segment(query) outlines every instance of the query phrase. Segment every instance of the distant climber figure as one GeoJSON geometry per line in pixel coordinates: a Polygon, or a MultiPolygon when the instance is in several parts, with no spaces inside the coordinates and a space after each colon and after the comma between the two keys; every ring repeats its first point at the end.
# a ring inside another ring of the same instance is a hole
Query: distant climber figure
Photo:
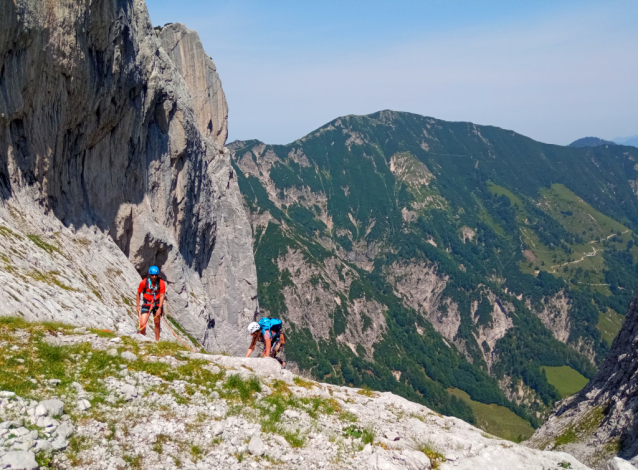
{"type": "Polygon", "coordinates": [[[247,328],[248,332],[252,337],[251,343],[245,357],[249,357],[253,352],[258,341],[264,343],[264,351],[260,357],[268,356],[277,359],[284,369],[286,362],[276,356],[282,349],[285,344],[285,336],[282,330],[282,321],[279,319],[262,317],[259,321],[250,323],[247,328]]]}
{"type": "Polygon", "coordinates": [[[148,271],[148,276],[139,285],[136,298],[136,308],[138,313],[139,323],[139,333],[145,336],[147,323],[151,314],[154,316],[154,327],[156,340],[159,341],[161,316],[163,312],[163,305],[165,298],[165,282],[159,278],[160,269],[156,266],[151,266],[148,271]],[[140,294],[142,297],[142,305],[140,308],[140,294]]]}

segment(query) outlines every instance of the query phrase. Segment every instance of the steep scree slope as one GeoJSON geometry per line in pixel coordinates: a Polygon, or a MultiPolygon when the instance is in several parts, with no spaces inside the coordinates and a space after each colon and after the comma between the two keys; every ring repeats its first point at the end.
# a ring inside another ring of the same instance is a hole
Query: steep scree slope
{"type": "Polygon", "coordinates": [[[638,378],[638,300],[634,300],[626,315],[625,324],[616,338],[608,355],[595,378],[582,390],[559,404],[547,421],[534,435],[528,445],[538,448],[561,449],[575,455],[580,460],[596,468],[602,468],[606,460],[617,454],[638,464],[638,378]]]}
{"type": "Polygon", "coordinates": [[[618,331],[605,326],[626,310],[638,278],[635,262],[638,252],[632,230],[638,223],[638,200],[635,195],[638,152],[632,147],[616,146],[579,149],[542,144],[508,130],[462,122],[448,122],[412,114],[385,111],[369,115],[340,117],[290,145],[267,145],[258,141],[236,142],[229,145],[253,228],[261,307],[275,315],[282,315],[293,328],[287,356],[320,380],[392,391],[446,413],[472,420],[470,409],[447,395],[446,389],[464,389],[473,400],[504,405],[537,425],[561,396],[544,375],[540,367],[568,365],[590,379],[609,348],[597,327],[610,337],[618,331]]]}
{"type": "MultiPolygon", "coordinates": [[[[99,291],[127,284],[129,290],[118,295],[131,298],[139,276],[131,276],[126,257],[141,274],[152,264],[160,265],[168,280],[168,311],[209,350],[241,350],[244,325],[252,319],[256,306],[256,278],[250,232],[228,151],[222,147],[226,133],[226,103],[212,61],[205,56],[196,33],[176,24],[169,27],[173,37],[163,30],[153,31],[144,2],[135,0],[113,2],[108,0],[43,2],[32,0],[0,0],[0,178],[3,227],[0,231],[10,250],[17,238],[10,238],[9,224],[46,243],[14,248],[17,253],[34,246],[45,247],[46,273],[35,258],[22,267],[28,271],[40,271],[45,277],[32,276],[26,284],[56,290],[62,295],[69,292],[50,280],[50,273],[65,271],[86,289],[99,293],[85,298],[90,310],[101,311],[107,323],[115,321],[114,308],[132,310],[122,300],[108,302],[99,291]],[[109,249],[112,271],[101,265],[102,258],[89,252],[84,263],[65,269],[57,265],[69,252],[63,243],[84,227],[85,250],[109,249]],[[176,43],[186,56],[170,50],[179,67],[169,58],[158,35],[168,44],[176,43]],[[101,234],[109,234],[122,253],[115,252],[101,234]],[[198,117],[208,117],[212,128],[199,128],[198,117]]],[[[82,323],[84,311],[70,302],[61,308],[51,305],[36,309],[15,307],[17,295],[0,285],[1,313],[22,313],[27,318],[51,318],[82,323]]],[[[6,258],[4,268],[8,273],[16,260],[6,258]]]]}

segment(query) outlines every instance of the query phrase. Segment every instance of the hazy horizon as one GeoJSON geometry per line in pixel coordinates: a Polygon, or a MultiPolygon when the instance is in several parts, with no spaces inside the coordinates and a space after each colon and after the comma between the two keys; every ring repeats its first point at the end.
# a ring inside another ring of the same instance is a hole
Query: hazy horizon
{"type": "Polygon", "coordinates": [[[638,61],[633,60],[638,44],[635,24],[638,19],[638,2],[544,1],[529,3],[470,2],[362,1],[308,3],[282,1],[265,3],[254,0],[206,2],[195,0],[178,4],[164,0],[146,0],[153,25],[179,21],[198,32],[207,53],[215,60],[229,104],[229,141],[255,139],[274,144],[288,144],[341,115],[368,114],[385,109],[410,112],[450,121],[466,121],[509,129],[539,141],[565,145],[581,137],[594,136],[608,140],[638,134],[638,85],[638,61]]]}

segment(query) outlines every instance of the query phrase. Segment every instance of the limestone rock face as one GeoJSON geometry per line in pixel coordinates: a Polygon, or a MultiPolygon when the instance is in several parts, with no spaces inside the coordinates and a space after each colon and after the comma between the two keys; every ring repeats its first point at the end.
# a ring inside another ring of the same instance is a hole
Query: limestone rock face
{"type": "Polygon", "coordinates": [[[228,108],[220,78],[212,58],[207,55],[196,31],[186,28],[182,23],[173,23],[157,29],[159,37],[165,50],[186,82],[188,87],[195,114],[200,131],[206,135],[212,137],[218,144],[222,145],[226,142],[228,131],[228,108]]]}
{"type": "MultiPolygon", "coordinates": [[[[2,216],[7,225],[24,229],[29,236],[61,234],[47,263],[47,273],[68,271],[82,283],[79,266],[67,266],[53,255],[66,253],[71,247],[63,244],[81,229],[86,242],[87,258],[91,259],[91,244],[96,240],[104,250],[112,250],[101,238],[108,233],[121,252],[93,257],[96,263],[88,263],[99,281],[86,277],[85,284],[128,285],[130,290],[118,295],[134,302],[135,285],[151,264],[159,265],[167,280],[167,311],[209,349],[236,352],[245,347],[244,325],[252,320],[256,307],[256,274],[252,250],[251,229],[244,211],[228,151],[222,147],[226,131],[210,137],[199,129],[195,104],[212,109],[226,104],[217,78],[218,92],[208,100],[192,91],[152,28],[144,2],[139,0],[110,1],[106,0],[44,2],[33,0],[0,0],[0,179],[2,216]],[[128,258],[137,272],[131,279],[130,271],[118,265],[128,258]],[[114,269],[107,274],[101,260],[111,261],[114,269]]],[[[80,324],[84,313],[73,304],[60,302],[50,308],[46,316],[80,324]]],[[[86,296],[86,302],[108,318],[116,306],[124,308],[123,300],[86,296]]],[[[0,306],[0,314],[23,314],[27,319],[38,318],[34,309],[22,309],[8,302],[0,306]]],[[[83,291],[66,291],[49,280],[49,295],[83,291]]],[[[34,257],[21,267],[30,272],[38,269],[39,258],[34,257]]],[[[226,126],[224,112],[217,115],[216,130],[226,126]]],[[[197,87],[200,76],[184,73],[197,87]]],[[[17,238],[6,239],[7,249],[19,242],[17,238]]],[[[12,298],[2,285],[0,298],[12,298]]]]}
{"type": "Polygon", "coordinates": [[[638,299],[634,299],[628,310],[623,328],[615,339],[608,355],[595,378],[580,392],[558,404],[550,418],[533,436],[527,444],[536,448],[549,449],[556,448],[567,451],[594,468],[604,468],[609,458],[618,454],[621,458],[637,461],[638,449],[638,388],[638,299]]]}

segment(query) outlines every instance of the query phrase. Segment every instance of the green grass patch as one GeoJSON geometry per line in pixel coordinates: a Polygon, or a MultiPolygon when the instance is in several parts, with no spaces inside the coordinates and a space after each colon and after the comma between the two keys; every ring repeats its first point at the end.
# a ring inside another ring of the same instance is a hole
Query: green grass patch
{"type": "Polygon", "coordinates": [[[507,408],[494,404],[485,404],[472,400],[466,392],[458,389],[447,389],[448,393],[459,398],[468,404],[472,409],[476,418],[478,427],[490,434],[515,442],[520,442],[529,438],[535,432],[530,423],[520,417],[507,408]]]}
{"type": "Polygon", "coordinates": [[[98,337],[107,338],[113,338],[117,336],[114,332],[105,330],[91,328],[90,330],[92,334],[93,333],[98,335],[98,337]]]}
{"type": "Polygon", "coordinates": [[[586,242],[594,241],[598,238],[606,238],[615,233],[628,233],[628,229],[618,222],[595,209],[562,184],[553,184],[550,189],[542,189],[540,202],[541,208],[562,224],[570,232],[581,235],[586,242]]]}
{"type": "Polygon", "coordinates": [[[344,436],[359,439],[361,439],[363,444],[371,444],[374,442],[375,434],[372,428],[361,428],[353,424],[343,429],[344,436]]]}
{"type": "Polygon", "coordinates": [[[357,391],[357,394],[368,397],[372,397],[376,396],[375,392],[371,389],[367,387],[364,386],[363,388],[357,391]]]}
{"type": "Polygon", "coordinates": [[[78,455],[82,451],[91,448],[91,442],[87,436],[83,436],[73,435],[69,440],[68,448],[67,452],[67,456],[69,460],[73,466],[78,466],[82,463],[78,455]]]}
{"type": "Polygon", "coordinates": [[[19,317],[5,316],[0,316],[0,328],[7,329],[11,331],[18,329],[29,329],[27,328],[33,324],[27,322],[23,319],[19,317]]]}
{"type": "Polygon", "coordinates": [[[555,441],[555,447],[567,444],[577,442],[577,435],[575,431],[572,427],[568,427],[555,441]]]}
{"type": "Polygon", "coordinates": [[[422,452],[430,459],[432,468],[434,470],[439,470],[441,463],[442,463],[447,461],[446,457],[430,442],[422,442],[417,444],[417,450],[422,452]]]}
{"type": "Polygon", "coordinates": [[[228,390],[233,390],[237,392],[242,402],[246,402],[250,400],[255,392],[261,392],[261,385],[259,379],[256,377],[251,377],[248,379],[243,379],[239,374],[234,374],[229,376],[224,386],[228,390]]]}
{"type": "Polygon", "coordinates": [[[50,271],[46,273],[43,273],[37,270],[32,270],[24,274],[36,281],[45,283],[50,285],[54,285],[66,291],[71,291],[76,292],[79,290],[66,285],[56,277],[61,275],[58,271],[50,271]]]}
{"type": "Polygon", "coordinates": [[[317,418],[319,414],[332,414],[337,411],[331,400],[316,397],[312,398],[296,398],[286,389],[279,388],[279,390],[259,402],[259,407],[261,415],[260,421],[262,432],[279,434],[285,438],[292,447],[302,447],[307,437],[297,430],[293,431],[281,424],[281,419],[285,410],[295,408],[308,413],[313,419],[317,418]]]}
{"type": "Polygon", "coordinates": [[[515,206],[522,211],[524,210],[524,205],[520,198],[513,193],[507,189],[492,182],[488,182],[488,190],[493,194],[497,196],[505,196],[509,199],[511,204],[515,206]]]}
{"type": "Polygon", "coordinates": [[[308,389],[312,389],[315,384],[313,382],[305,380],[300,377],[294,377],[293,380],[294,384],[299,387],[307,388],[308,389]]]}
{"type": "Polygon", "coordinates": [[[556,388],[563,398],[570,396],[579,391],[588,383],[588,379],[575,370],[568,366],[553,367],[547,366],[542,366],[541,369],[545,372],[548,382],[556,388]]]}
{"type": "Polygon", "coordinates": [[[132,363],[128,363],[129,370],[136,371],[142,371],[171,382],[182,377],[179,373],[173,370],[169,364],[158,362],[153,362],[137,361],[132,363]]]}
{"type": "Polygon", "coordinates": [[[129,468],[134,469],[141,469],[142,467],[142,455],[136,454],[138,455],[125,455],[123,458],[124,462],[125,461],[129,464],[129,468]]]}
{"type": "Polygon", "coordinates": [[[51,254],[54,252],[60,253],[60,250],[55,246],[48,243],[44,241],[37,235],[27,235],[27,239],[28,238],[37,246],[48,253],[51,254]]]}
{"type": "Polygon", "coordinates": [[[358,418],[354,413],[347,411],[346,412],[342,412],[339,416],[340,419],[345,422],[358,422],[358,418]]]}
{"type": "Polygon", "coordinates": [[[16,239],[20,240],[22,237],[17,234],[7,227],[0,225],[0,235],[6,238],[11,239],[16,239]]]}
{"type": "Polygon", "coordinates": [[[609,309],[604,313],[599,311],[599,320],[596,326],[604,341],[610,346],[622,327],[626,316],[616,313],[613,309],[609,309]]]}
{"type": "Polygon", "coordinates": [[[201,459],[202,455],[203,455],[203,451],[201,447],[196,445],[191,445],[190,450],[191,457],[192,457],[194,462],[196,462],[201,459]]]}
{"type": "Polygon", "coordinates": [[[157,356],[161,356],[174,355],[178,353],[187,351],[187,348],[177,342],[169,341],[162,340],[157,342],[149,343],[146,348],[146,351],[150,354],[157,356]]]}

